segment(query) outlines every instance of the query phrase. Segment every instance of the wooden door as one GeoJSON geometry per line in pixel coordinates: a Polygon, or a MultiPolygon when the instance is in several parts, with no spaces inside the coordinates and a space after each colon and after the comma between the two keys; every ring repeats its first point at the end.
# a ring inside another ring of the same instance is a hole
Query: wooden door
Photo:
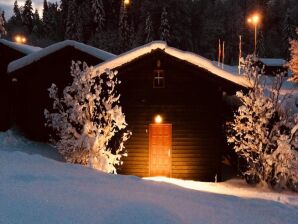
{"type": "Polygon", "coordinates": [[[172,124],[150,124],[149,127],[149,175],[152,176],[164,176],[171,177],[171,172],[172,138],[172,124]]]}

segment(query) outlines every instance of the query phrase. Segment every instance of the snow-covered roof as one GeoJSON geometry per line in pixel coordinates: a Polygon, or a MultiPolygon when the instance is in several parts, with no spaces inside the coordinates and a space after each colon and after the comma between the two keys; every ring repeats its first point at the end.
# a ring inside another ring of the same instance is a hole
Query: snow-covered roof
{"type": "Polygon", "coordinates": [[[259,58],[259,62],[260,61],[264,64],[268,66],[283,66],[287,64],[287,61],[283,59],[279,58],[259,58]]]}
{"type": "Polygon", "coordinates": [[[9,41],[4,39],[0,39],[0,43],[15,50],[25,54],[27,55],[41,50],[42,48],[18,43],[9,41]]]}
{"type": "Polygon", "coordinates": [[[86,53],[102,60],[107,60],[115,57],[116,55],[110,53],[91,46],[71,40],[66,40],[49,46],[35,53],[26,56],[20,59],[16,60],[12,62],[8,65],[8,73],[10,73],[24,67],[41,59],[42,58],[47,56],[66,47],[70,46],[75,48],[76,49],[86,53]]]}
{"type": "Polygon", "coordinates": [[[158,49],[162,50],[167,54],[174,57],[184,61],[188,62],[204,69],[215,75],[225,79],[242,86],[246,87],[250,86],[248,80],[243,76],[231,73],[219,67],[207,59],[194,53],[184,51],[171,47],[167,46],[166,42],[160,41],[154,41],[147,44],[136,48],[122,54],[114,58],[100,64],[94,67],[94,75],[104,73],[106,69],[114,69],[127,63],[128,63],[141,56],[149,53],[154,50],[158,49]]]}

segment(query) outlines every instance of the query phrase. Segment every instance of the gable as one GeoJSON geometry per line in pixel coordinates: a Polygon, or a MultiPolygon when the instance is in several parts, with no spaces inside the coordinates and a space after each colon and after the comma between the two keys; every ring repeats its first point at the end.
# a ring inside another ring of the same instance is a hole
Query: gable
{"type": "Polygon", "coordinates": [[[122,54],[115,58],[105,62],[99,65],[94,67],[95,69],[93,74],[97,75],[105,72],[106,69],[114,69],[120,67],[125,66],[138,58],[151,53],[157,50],[161,51],[170,56],[179,60],[179,61],[183,61],[192,65],[195,69],[202,68],[207,71],[214,76],[218,77],[242,87],[246,88],[250,86],[249,82],[243,77],[224,70],[217,66],[209,60],[196,54],[189,52],[182,51],[172,47],[168,47],[165,42],[159,41],[155,41],[150,43],[134,49],[122,54]]]}
{"type": "Polygon", "coordinates": [[[15,49],[10,48],[7,46],[0,44],[0,75],[2,76],[6,74],[8,64],[13,61],[23,57],[27,55],[23,53],[15,50],[15,49]]]}
{"type": "Polygon", "coordinates": [[[8,72],[11,73],[17,70],[21,69],[44,58],[50,57],[54,54],[64,49],[69,47],[86,54],[94,57],[100,60],[101,62],[112,58],[116,56],[110,53],[93,47],[85,44],[74,41],[68,40],[67,40],[49,46],[38,52],[29,55],[13,62],[8,65],[8,72]]]}

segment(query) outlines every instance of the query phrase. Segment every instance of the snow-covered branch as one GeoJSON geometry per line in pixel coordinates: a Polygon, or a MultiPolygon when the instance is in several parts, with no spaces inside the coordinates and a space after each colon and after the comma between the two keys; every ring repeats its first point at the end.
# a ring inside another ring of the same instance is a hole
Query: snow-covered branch
{"type": "Polygon", "coordinates": [[[248,182],[259,183],[259,182],[266,183],[272,186],[284,188],[282,187],[290,186],[298,191],[297,185],[298,179],[294,164],[296,159],[295,154],[297,138],[297,119],[294,119],[295,116],[290,116],[283,111],[282,102],[280,98],[280,91],[283,79],[283,74],[277,75],[274,81],[268,84],[261,76],[260,68],[255,67],[253,57],[249,56],[245,62],[245,73],[252,82],[253,87],[246,95],[242,92],[237,92],[238,97],[242,103],[238,110],[234,115],[234,120],[228,124],[228,143],[230,143],[235,151],[246,163],[246,168],[243,173],[248,182]]]}
{"type": "Polygon", "coordinates": [[[125,116],[119,103],[120,96],[116,91],[115,87],[120,83],[117,78],[117,72],[107,70],[106,73],[96,77],[92,77],[92,68],[88,67],[85,63],[73,62],[71,68],[71,74],[73,81],[71,85],[66,87],[63,91],[63,96],[59,98],[58,89],[54,83],[49,90],[49,95],[53,102],[53,107],[50,112],[45,109],[45,116],[48,122],[47,125],[52,128],[57,136],[54,141],[57,149],[65,158],[67,162],[83,164],[102,171],[110,173],[116,173],[116,167],[121,165],[121,157],[126,155],[124,143],[129,137],[131,133],[126,130],[126,125],[125,116]]]}

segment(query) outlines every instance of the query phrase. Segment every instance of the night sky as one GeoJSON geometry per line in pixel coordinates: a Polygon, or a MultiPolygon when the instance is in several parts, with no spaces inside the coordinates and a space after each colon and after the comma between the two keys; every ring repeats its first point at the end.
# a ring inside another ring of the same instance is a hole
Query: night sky
{"type": "MultiPolygon", "coordinates": [[[[15,0],[0,0],[0,8],[5,11],[6,18],[9,18],[12,14],[13,5],[15,0]]],[[[34,9],[37,8],[41,14],[42,9],[43,1],[43,0],[32,0],[34,9]]],[[[18,2],[19,6],[23,5],[25,1],[26,0],[18,0],[18,2]]],[[[59,1],[60,3],[60,0],[48,0],[48,2],[55,2],[59,1]]]]}

